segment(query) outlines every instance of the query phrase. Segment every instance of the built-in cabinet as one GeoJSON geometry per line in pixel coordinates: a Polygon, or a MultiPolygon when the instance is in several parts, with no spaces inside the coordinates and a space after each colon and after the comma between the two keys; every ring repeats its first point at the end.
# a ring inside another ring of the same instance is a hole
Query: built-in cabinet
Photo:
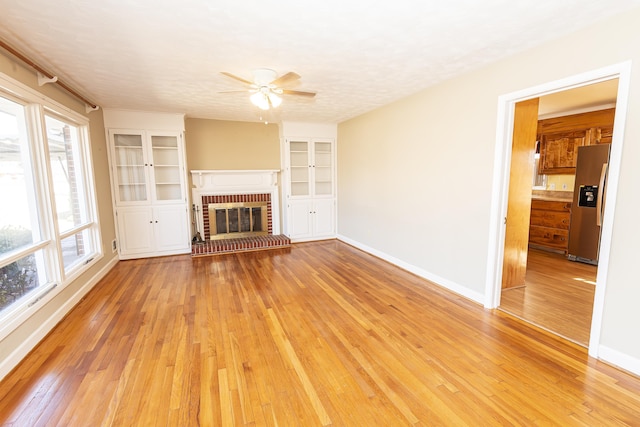
{"type": "Polygon", "coordinates": [[[105,125],[109,124],[108,133],[112,190],[117,229],[117,237],[119,254],[121,259],[166,255],[190,252],[189,212],[186,191],[186,171],[183,136],[183,125],[174,116],[175,130],[165,129],[156,130],[143,127],[157,125],[166,127],[167,122],[161,113],[157,117],[150,113],[127,112],[105,110],[105,125]],[[136,128],[123,127],[140,125],[136,128]]]}
{"type": "Polygon", "coordinates": [[[335,140],[330,138],[295,137],[297,138],[285,138],[285,170],[284,179],[286,210],[285,232],[293,241],[312,240],[335,237],[336,232],[335,219],[335,140]]]}
{"type": "Polygon", "coordinates": [[[116,214],[121,256],[125,258],[164,255],[171,253],[184,253],[190,250],[188,229],[186,213],[186,207],[182,205],[169,205],[160,207],[119,207],[116,214]]]}
{"type": "Polygon", "coordinates": [[[568,249],[568,236],[570,224],[570,214],[572,202],[566,201],[550,200],[532,199],[529,236],[529,245],[541,249],[566,254],[568,249]]]}
{"type": "Polygon", "coordinates": [[[580,146],[610,143],[612,138],[615,109],[606,109],[592,112],[570,115],[541,120],[538,123],[538,136],[540,143],[540,161],[539,174],[575,174],[578,148],[580,146]]]}

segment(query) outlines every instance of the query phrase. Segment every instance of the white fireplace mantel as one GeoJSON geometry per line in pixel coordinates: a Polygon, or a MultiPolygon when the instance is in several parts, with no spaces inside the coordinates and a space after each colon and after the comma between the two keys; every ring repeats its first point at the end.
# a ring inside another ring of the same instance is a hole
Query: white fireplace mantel
{"type": "Polygon", "coordinates": [[[202,205],[202,196],[215,195],[250,194],[257,194],[266,193],[270,194],[272,213],[272,222],[273,234],[280,234],[280,210],[278,180],[279,170],[191,170],[192,186],[192,198],[197,218],[198,231],[202,232],[203,228],[202,205]]]}

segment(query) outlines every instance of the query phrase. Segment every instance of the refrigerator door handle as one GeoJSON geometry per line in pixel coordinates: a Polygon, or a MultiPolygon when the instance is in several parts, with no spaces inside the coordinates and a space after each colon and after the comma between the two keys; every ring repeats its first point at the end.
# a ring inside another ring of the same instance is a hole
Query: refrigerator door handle
{"type": "Polygon", "coordinates": [[[603,163],[599,183],[597,199],[596,207],[597,225],[599,228],[602,224],[603,206],[604,189],[606,174],[608,166],[608,163],[603,163]]]}

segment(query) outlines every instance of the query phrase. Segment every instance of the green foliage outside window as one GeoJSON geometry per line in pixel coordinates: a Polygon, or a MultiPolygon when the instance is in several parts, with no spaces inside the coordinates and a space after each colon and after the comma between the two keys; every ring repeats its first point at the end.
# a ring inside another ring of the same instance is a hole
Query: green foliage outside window
{"type": "MultiPolygon", "coordinates": [[[[16,261],[10,264],[0,268],[0,311],[33,289],[38,286],[37,273],[35,263],[35,256],[31,254],[16,261]]],[[[5,253],[22,246],[31,243],[32,239],[31,231],[21,227],[7,226],[0,229],[0,253],[5,253]]]]}

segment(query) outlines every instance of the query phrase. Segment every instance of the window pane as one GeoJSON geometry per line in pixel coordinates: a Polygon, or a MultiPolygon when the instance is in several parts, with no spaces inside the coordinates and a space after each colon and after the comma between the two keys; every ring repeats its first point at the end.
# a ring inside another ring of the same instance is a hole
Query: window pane
{"type": "Polygon", "coordinates": [[[81,232],[64,239],[61,241],[63,261],[65,270],[70,270],[68,269],[84,259],[87,254],[93,252],[90,250],[93,246],[90,234],[87,229],[81,232]]]}
{"type": "Polygon", "coordinates": [[[36,255],[31,254],[27,256],[1,268],[0,269],[0,311],[12,304],[31,291],[35,289],[40,285],[37,272],[36,261],[36,255]]]}
{"type": "Polygon", "coordinates": [[[0,204],[0,255],[25,246],[40,240],[40,230],[34,191],[30,152],[25,122],[25,111],[23,106],[4,98],[0,97],[0,192],[4,202],[0,204]]]}
{"type": "Polygon", "coordinates": [[[46,123],[47,139],[52,175],[59,231],[64,232],[87,221],[87,213],[84,186],[82,171],[82,158],[79,151],[79,131],[77,127],[46,115],[45,121],[46,123]]]}

